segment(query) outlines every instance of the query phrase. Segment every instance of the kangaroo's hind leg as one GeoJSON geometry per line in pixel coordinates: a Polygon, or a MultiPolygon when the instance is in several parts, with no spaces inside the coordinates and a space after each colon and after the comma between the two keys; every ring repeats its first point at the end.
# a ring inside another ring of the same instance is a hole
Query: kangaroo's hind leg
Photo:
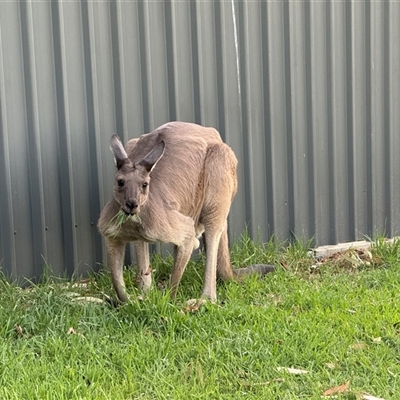
{"type": "Polygon", "coordinates": [[[214,227],[210,227],[210,229],[206,229],[204,236],[206,244],[206,261],[204,281],[204,285],[202,295],[203,298],[207,298],[211,300],[211,301],[215,301],[217,297],[216,292],[217,263],[217,257],[219,244],[222,232],[223,232],[223,227],[219,229],[214,227]]]}
{"type": "Polygon", "coordinates": [[[227,247],[227,219],[232,201],[237,189],[236,168],[237,160],[231,149],[226,145],[221,143],[210,147],[207,154],[205,165],[205,184],[206,190],[204,203],[200,218],[201,223],[204,225],[204,235],[206,246],[206,261],[204,286],[202,296],[216,301],[216,287],[217,269],[222,277],[227,278],[231,268],[229,256],[229,251],[227,247]],[[224,248],[222,252],[220,248],[221,244],[224,248]],[[218,263],[222,264],[217,267],[218,263]]]}

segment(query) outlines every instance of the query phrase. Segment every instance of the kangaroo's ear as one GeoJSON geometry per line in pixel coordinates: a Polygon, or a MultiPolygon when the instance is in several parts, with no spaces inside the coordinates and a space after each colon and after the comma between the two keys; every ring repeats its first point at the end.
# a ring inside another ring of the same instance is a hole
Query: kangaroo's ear
{"type": "Polygon", "coordinates": [[[142,166],[150,173],[157,163],[160,160],[164,153],[165,147],[165,142],[161,140],[160,142],[156,144],[150,152],[139,162],[136,164],[142,166]]]}
{"type": "Polygon", "coordinates": [[[123,166],[122,165],[129,161],[128,158],[127,154],[121,141],[117,134],[113,134],[111,138],[110,143],[110,149],[114,155],[114,159],[116,167],[119,169],[123,166]]]}

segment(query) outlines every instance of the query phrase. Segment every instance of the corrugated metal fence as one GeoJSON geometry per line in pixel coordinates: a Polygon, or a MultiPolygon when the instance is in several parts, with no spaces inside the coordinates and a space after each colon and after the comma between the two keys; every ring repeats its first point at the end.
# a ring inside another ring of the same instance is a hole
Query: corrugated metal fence
{"type": "Polygon", "coordinates": [[[107,142],[114,131],[126,140],[151,130],[169,120],[185,120],[216,127],[238,155],[240,188],[230,216],[231,237],[237,237],[247,227],[253,238],[259,234],[264,241],[274,234],[283,240],[296,235],[309,238],[314,236],[318,245],[351,240],[379,232],[391,236],[400,232],[400,3],[384,1],[189,1],[32,1],[0,1],[0,264],[10,276],[38,277],[47,262],[56,273],[82,273],[104,260],[104,247],[95,227],[99,212],[111,193],[114,169],[107,142]]]}

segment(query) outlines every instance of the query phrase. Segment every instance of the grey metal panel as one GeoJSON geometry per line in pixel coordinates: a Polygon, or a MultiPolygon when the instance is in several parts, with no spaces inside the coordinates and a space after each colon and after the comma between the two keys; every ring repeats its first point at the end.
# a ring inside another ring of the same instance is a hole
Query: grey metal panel
{"type": "MultiPolygon", "coordinates": [[[[289,194],[290,204],[288,204],[289,224],[298,236],[310,238],[315,234],[315,221],[312,213],[314,201],[311,188],[314,177],[313,170],[309,168],[313,142],[309,140],[311,115],[311,95],[309,73],[310,46],[306,45],[306,33],[309,37],[309,11],[300,2],[291,2],[288,6],[288,12],[291,16],[292,22],[289,26],[288,38],[290,45],[289,53],[290,61],[289,67],[290,71],[289,79],[291,91],[290,95],[291,113],[290,117],[292,130],[288,147],[288,158],[290,162],[289,194]]],[[[307,44],[310,40],[307,36],[307,44]]]]}
{"type": "Polygon", "coordinates": [[[111,194],[114,168],[108,145],[111,134],[116,132],[126,141],[171,120],[185,120],[216,127],[238,156],[239,192],[233,204],[230,219],[230,236],[235,239],[247,228],[251,236],[266,240],[273,234],[282,240],[298,237],[314,237],[318,245],[352,240],[378,232],[393,236],[400,231],[400,159],[398,155],[400,142],[400,2],[320,1],[172,1],[58,1],[0,1],[0,264],[10,276],[39,277],[46,262],[56,273],[81,274],[105,261],[105,250],[96,228],[97,215],[111,194]]]}
{"type": "Polygon", "coordinates": [[[7,180],[1,186],[6,187],[7,194],[3,197],[6,203],[1,205],[4,209],[2,234],[6,236],[4,248],[6,253],[4,257],[10,259],[16,264],[7,267],[10,274],[16,277],[17,272],[17,265],[23,265],[25,258],[34,261],[33,238],[31,233],[30,214],[29,173],[28,163],[29,159],[26,131],[27,127],[25,103],[25,90],[23,77],[23,60],[21,26],[19,3],[8,3],[0,14],[1,28],[2,52],[1,50],[4,78],[2,89],[2,118],[3,138],[5,164],[4,176],[7,180]],[[14,43],[8,40],[9,34],[16,39],[14,43]],[[14,118],[17,109],[20,113],[18,118],[14,118]],[[14,246],[10,249],[8,245],[14,246]]]}
{"type": "MultiPolygon", "coordinates": [[[[1,245],[0,265],[6,265],[10,268],[8,271],[10,275],[16,275],[16,265],[15,242],[13,233],[12,202],[11,172],[9,166],[10,166],[9,143],[7,132],[7,120],[5,91],[4,84],[0,86],[0,127],[2,133],[0,137],[0,172],[1,182],[0,199],[0,231],[1,245]]],[[[3,61],[0,64],[0,82],[5,82],[5,67],[3,61]]],[[[0,45],[0,60],[4,60],[4,56],[3,45],[0,45]]],[[[0,23],[0,44],[3,44],[3,39],[2,25],[0,23]]]]}
{"type": "Polygon", "coordinates": [[[398,150],[400,147],[400,113],[398,112],[400,104],[400,48],[397,41],[391,38],[400,38],[400,7],[394,3],[390,3],[386,6],[388,9],[388,18],[386,21],[385,40],[386,46],[384,51],[388,53],[385,73],[386,79],[386,84],[385,91],[387,94],[385,105],[385,127],[386,149],[387,153],[385,157],[386,163],[385,167],[386,175],[385,179],[386,185],[385,189],[387,193],[385,208],[386,208],[388,217],[386,223],[389,232],[396,232],[400,224],[400,190],[398,190],[398,183],[400,179],[400,157],[398,157],[398,150]]]}

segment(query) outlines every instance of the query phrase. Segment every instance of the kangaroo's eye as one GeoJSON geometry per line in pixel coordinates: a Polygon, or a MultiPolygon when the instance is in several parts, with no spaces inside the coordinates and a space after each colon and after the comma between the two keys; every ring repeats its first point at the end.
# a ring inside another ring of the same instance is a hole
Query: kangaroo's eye
{"type": "Polygon", "coordinates": [[[123,179],[119,179],[117,182],[119,187],[123,187],[125,182],[124,181],[123,179]]]}
{"type": "Polygon", "coordinates": [[[144,182],[142,185],[143,190],[144,189],[148,186],[148,182],[144,182]]]}

